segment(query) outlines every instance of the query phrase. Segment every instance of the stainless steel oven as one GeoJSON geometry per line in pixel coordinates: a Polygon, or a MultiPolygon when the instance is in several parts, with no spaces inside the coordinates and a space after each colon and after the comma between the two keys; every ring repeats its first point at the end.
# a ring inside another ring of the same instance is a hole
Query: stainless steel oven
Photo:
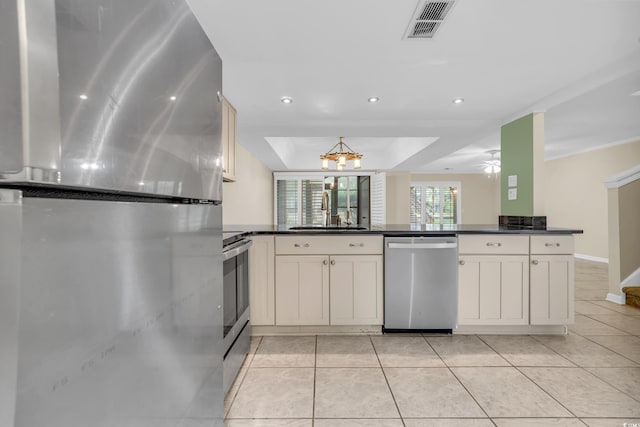
{"type": "Polygon", "coordinates": [[[223,339],[225,355],[223,365],[224,389],[226,393],[233,382],[248,352],[250,336],[249,323],[249,298],[248,251],[253,242],[240,234],[231,234],[224,235],[223,252],[223,316],[224,322],[223,339]]]}

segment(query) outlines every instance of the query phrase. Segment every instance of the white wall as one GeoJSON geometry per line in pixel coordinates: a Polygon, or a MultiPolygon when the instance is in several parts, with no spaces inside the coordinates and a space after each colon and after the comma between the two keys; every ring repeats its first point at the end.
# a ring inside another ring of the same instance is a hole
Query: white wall
{"type": "Polygon", "coordinates": [[[387,208],[386,216],[387,224],[409,224],[410,220],[409,204],[410,202],[410,191],[411,175],[406,172],[401,172],[397,173],[391,172],[387,172],[386,204],[387,208]]]}
{"type": "Polygon", "coordinates": [[[440,181],[457,181],[461,183],[461,224],[496,224],[498,220],[500,200],[500,178],[490,178],[485,174],[412,174],[405,172],[387,173],[387,224],[409,224],[410,188],[411,182],[440,181]]]}
{"type": "Polygon", "coordinates": [[[640,164],[640,141],[605,148],[545,162],[545,210],[548,226],[557,227],[566,227],[584,229],[584,234],[575,235],[575,252],[580,255],[586,255],[608,260],[608,208],[607,191],[603,180],[640,164]]]}
{"type": "Polygon", "coordinates": [[[251,224],[256,225],[273,224],[273,180],[272,171],[249,152],[241,144],[236,144],[236,182],[223,182],[223,222],[224,226],[233,225],[246,225],[251,224]]]}
{"type": "Polygon", "coordinates": [[[461,224],[497,224],[500,205],[500,176],[491,176],[484,174],[411,174],[411,182],[436,181],[449,181],[460,182],[461,188],[460,196],[461,202],[461,224]]]}

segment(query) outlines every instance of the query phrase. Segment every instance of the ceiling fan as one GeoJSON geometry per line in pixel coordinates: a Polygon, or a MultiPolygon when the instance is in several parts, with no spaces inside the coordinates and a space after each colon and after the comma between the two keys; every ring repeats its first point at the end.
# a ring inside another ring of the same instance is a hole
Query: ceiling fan
{"type": "Polygon", "coordinates": [[[500,153],[500,150],[490,150],[486,152],[491,155],[490,159],[483,162],[482,166],[485,173],[490,174],[496,174],[496,175],[500,172],[501,168],[501,162],[499,157],[496,156],[500,153]]]}

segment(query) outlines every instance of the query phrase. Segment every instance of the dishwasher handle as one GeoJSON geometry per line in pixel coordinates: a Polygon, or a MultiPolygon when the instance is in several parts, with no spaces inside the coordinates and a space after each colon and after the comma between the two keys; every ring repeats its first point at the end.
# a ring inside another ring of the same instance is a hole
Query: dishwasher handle
{"type": "Polygon", "coordinates": [[[453,242],[429,243],[397,243],[390,242],[386,245],[390,249],[448,249],[457,248],[457,243],[453,242]]]}

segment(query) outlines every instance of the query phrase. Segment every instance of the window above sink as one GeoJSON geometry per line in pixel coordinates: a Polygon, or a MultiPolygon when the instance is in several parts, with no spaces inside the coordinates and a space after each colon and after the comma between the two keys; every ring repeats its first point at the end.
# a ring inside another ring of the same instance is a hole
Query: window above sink
{"type": "Polygon", "coordinates": [[[288,225],[293,229],[306,229],[310,230],[319,229],[366,229],[370,223],[370,215],[371,173],[343,173],[336,175],[309,172],[308,175],[304,173],[274,173],[274,216],[276,225],[288,225]],[[322,198],[325,191],[328,196],[328,206],[332,225],[323,228],[322,198]],[[346,225],[348,211],[351,227],[346,225]],[[337,224],[340,217],[340,225],[337,224]]]}

